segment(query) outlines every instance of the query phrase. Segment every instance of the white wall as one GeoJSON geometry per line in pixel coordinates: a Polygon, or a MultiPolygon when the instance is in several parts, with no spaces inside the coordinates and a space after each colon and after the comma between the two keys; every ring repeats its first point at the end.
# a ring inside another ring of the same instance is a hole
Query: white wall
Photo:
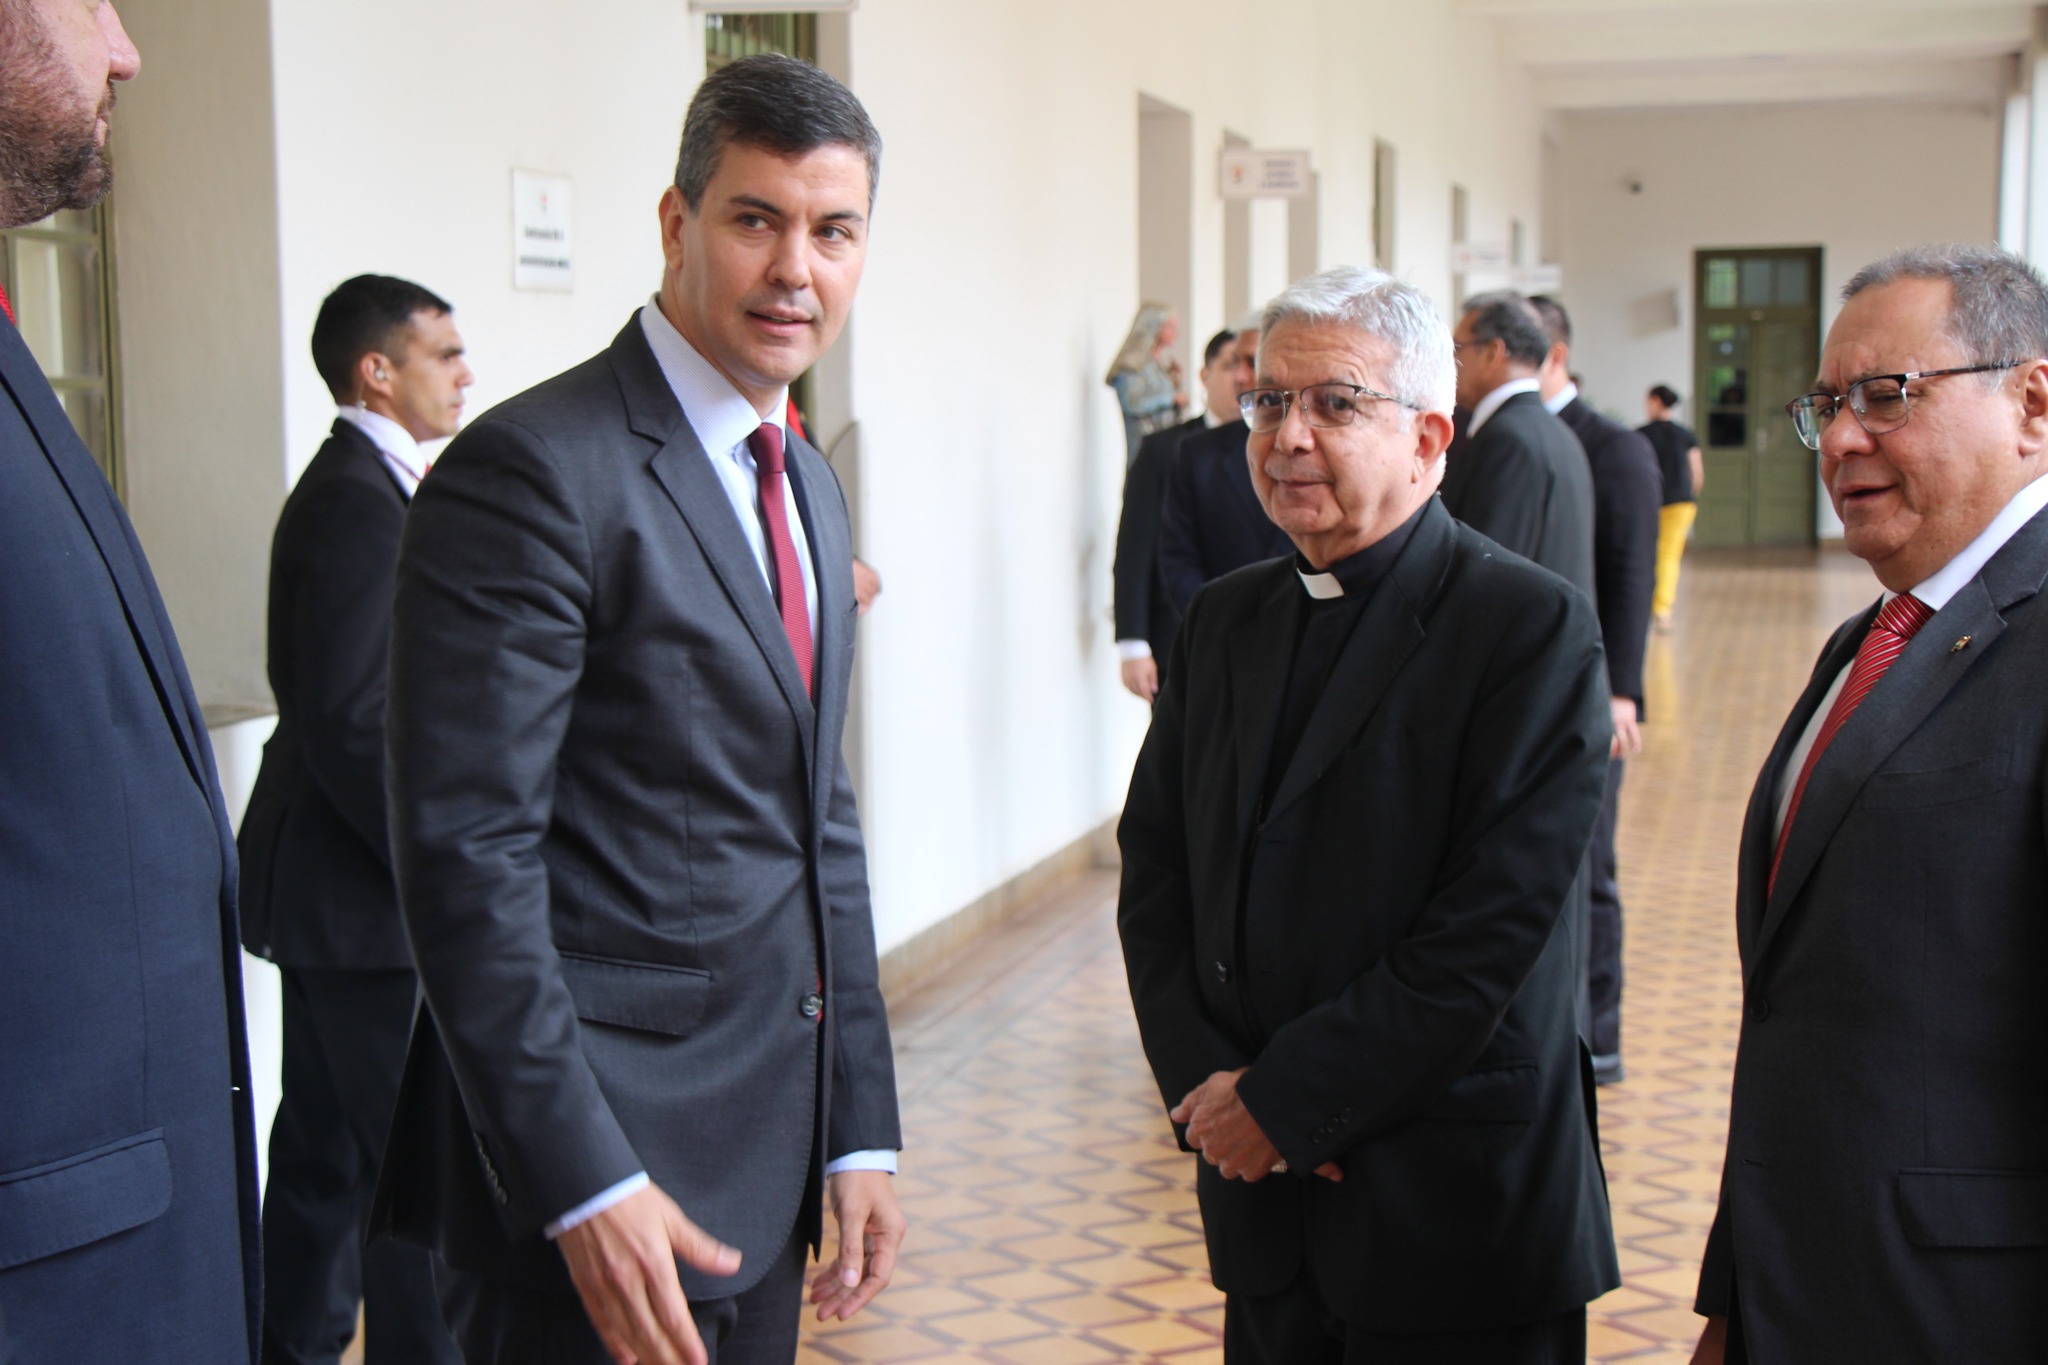
{"type": "Polygon", "coordinates": [[[1693,381],[1693,252],[1704,247],[1820,246],[1823,251],[1823,326],[1833,320],[1841,287],[1859,268],[1895,248],[1930,241],[1994,241],[1997,233],[2002,111],[1917,104],[1825,105],[1736,110],[1577,113],[1559,119],[1555,187],[1561,240],[1555,244],[1575,329],[1574,363],[1585,376],[1588,400],[1632,424],[1640,423],[1642,396],[1653,383],[1668,383],[1689,397],[1693,381]],[[1650,300],[1675,289],[1679,304],[1676,326],[1646,327],[1650,300]],[[1638,195],[1625,188],[1632,177],[1644,186],[1638,195]]]}

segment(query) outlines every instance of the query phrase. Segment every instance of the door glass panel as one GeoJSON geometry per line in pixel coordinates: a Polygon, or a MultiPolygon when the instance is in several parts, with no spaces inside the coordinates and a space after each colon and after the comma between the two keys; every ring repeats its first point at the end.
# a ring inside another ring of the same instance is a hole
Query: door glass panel
{"type": "Polygon", "coordinates": [[[104,348],[101,332],[97,284],[101,267],[97,243],[25,239],[16,244],[13,294],[23,338],[49,378],[98,378],[104,371],[104,348]]]}
{"type": "Polygon", "coordinates": [[[1740,306],[1748,308],[1764,307],[1771,305],[1774,285],[1774,262],[1769,259],[1746,259],[1741,262],[1740,306]]]}
{"type": "Polygon", "coordinates": [[[1811,303],[1811,273],[1806,258],[1789,258],[1776,261],[1776,306],[1801,307],[1811,303]]]}
{"type": "Polygon", "coordinates": [[[1708,308],[1730,308],[1736,306],[1736,261],[1726,258],[1715,258],[1707,261],[1705,267],[1704,306],[1708,308]]]}

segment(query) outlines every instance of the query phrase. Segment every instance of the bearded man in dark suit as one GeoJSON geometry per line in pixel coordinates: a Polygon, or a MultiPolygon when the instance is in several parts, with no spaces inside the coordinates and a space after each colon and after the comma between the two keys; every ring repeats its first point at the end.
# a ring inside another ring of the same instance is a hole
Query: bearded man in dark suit
{"type": "MultiPolygon", "coordinates": [[[[0,293],[0,742],[0,1224],[0,1361],[253,1361],[260,1305],[255,1153],[235,912],[236,862],[208,737],[167,613],[128,518],[67,416],[0,293]]],[[[97,204],[111,183],[105,145],[116,83],[136,76],[140,60],[112,5],[56,0],[0,0],[0,225],[16,227],[97,204]]],[[[21,322],[47,337],[49,320],[27,311],[21,322]]]]}
{"type": "Polygon", "coordinates": [[[1567,908],[1603,791],[1609,728],[1597,622],[1583,593],[1454,521],[1433,496],[1451,431],[1452,359],[1443,325],[1420,292],[1379,272],[1340,268],[1295,284],[1266,310],[1256,383],[1242,398],[1258,495],[1297,553],[1223,577],[1194,597],[1134,775],[1119,834],[1124,860],[1119,923],[1141,1040],[1182,1143],[1199,1154],[1198,1188],[1214,1281],[1226,1293],[1225,1354],[1232,1365],[1449,1360],[1544,1365],[1585,1359],[1585,1303],[1619,1282],[1577,1020],[1581,957],[1567,908]]]}
{"type": "Polygon", "coordinates": [[[1719,1206],[1706,1251],[1696,1307],[1710,1317],[1696,1360],[1913,1362],[2038,1360],[2048,1330],[2048,1090],[2041,1085],[2040,1043],[2048,1031],[2048,839],[2042,824],[2048,788],[2048,597],[2048,289],[2028,263],[1994,248],[1959,246],[1904,250],[1854,275],[1824,346],[1815,390],[1790,405],[1800,437],[1814,447],[1849,550],[1870,564],[1883,595],[1836,630],[1779,735],[1752,793],[1739,851],[1737,934],[1745,992],[1719,1206]]]}
{"type": "Polygon", "coordinates": [[[372,1224],[436,1248],[444,1304],[467,1361],[586,1365],[636,1357],[644,1365],[786,1365],[794,1358],[805,1265],[830,1198],[840,1239],[810,1288],[820,1317],[850,1317],[888,1282],[904,1227],[891,1184],[900,1132],[861,838],[842,747],[856,612],[846,503],[824,457],[787,431],[787,388],[838,336],[862,272],[881,141],[852,93],[808,63],[768,54],[735,61],[706,78],[689,106],[675,181],[660,200],[665,267],[659,291],[602,354],[485,414],[452,443],[408,512],[395,604],[387,721],[392,840],[403,913],[425,997],[372,1224]]]}

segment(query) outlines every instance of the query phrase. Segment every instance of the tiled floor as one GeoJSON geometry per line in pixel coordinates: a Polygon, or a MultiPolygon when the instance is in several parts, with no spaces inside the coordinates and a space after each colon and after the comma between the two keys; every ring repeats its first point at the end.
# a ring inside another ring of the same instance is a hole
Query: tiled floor
{"type": "MultiPolygon", "coordinates": [[[[1220,1299],[1208,1284],[1188,1158],[1174,1150],[1136,1043],[1113,928],[1114,877],[1104,872],[986,938],[921,991],[893,1003],[908,1149],[897,1185],[913,1227],[897,1282],[855,1322],[807,1332],[800,1361],[1004,1365],[1219,1361],[1220,1299]]],[[[1694,556],[1688,563],[1675,632],[1651,640],[1646,750],[1628,772],[1620,829],[1623,890],[1629,913],[1624,1083],[1601,1091],[1603,1134],[1625,1285],[1592,1306],[1591,1359],[1635,1365],[1682,1365],[1699,1323],[1688,1307],[1719,1174],[1738,990],[1732,930],[1733,852],[1751,779],[1829,629],[1877,594],[1865,568],[1847,556],[1788,552],[1694,556]]]]}

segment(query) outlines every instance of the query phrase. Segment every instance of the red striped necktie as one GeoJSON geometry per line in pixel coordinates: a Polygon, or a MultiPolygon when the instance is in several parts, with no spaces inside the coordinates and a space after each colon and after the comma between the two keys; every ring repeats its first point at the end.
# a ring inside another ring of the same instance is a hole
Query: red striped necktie
{"type": "Polygon", "coordinates": [[[9,299],[3,286],[0,286],[0,313],[4,313],[9,324],[16,324],[16,318],[9,299]]]}
{"type": "Polygon", "coordinates": [[[813,648],[808,606],[799,562],[789,526],[785,498],[785,464],[782,429],[772,423],[764,423],[748,436],[749,447],[756,460],[762,506],[774,571],[773,586],[782,623],[792,649],[807,693],[812,689],[813,648]]]}
{"type": "Polygon", "coordinates": [[[1824,750],[1918,631],[1936,612],[1911,594],[1899,594],[1883,606],[1858,651],[1845,682],[1812,745],[1797,780],[1783,820],[1767,886],[1767,896],[1774,886],[1782,856],[1808,782],[1824,750]]]}

